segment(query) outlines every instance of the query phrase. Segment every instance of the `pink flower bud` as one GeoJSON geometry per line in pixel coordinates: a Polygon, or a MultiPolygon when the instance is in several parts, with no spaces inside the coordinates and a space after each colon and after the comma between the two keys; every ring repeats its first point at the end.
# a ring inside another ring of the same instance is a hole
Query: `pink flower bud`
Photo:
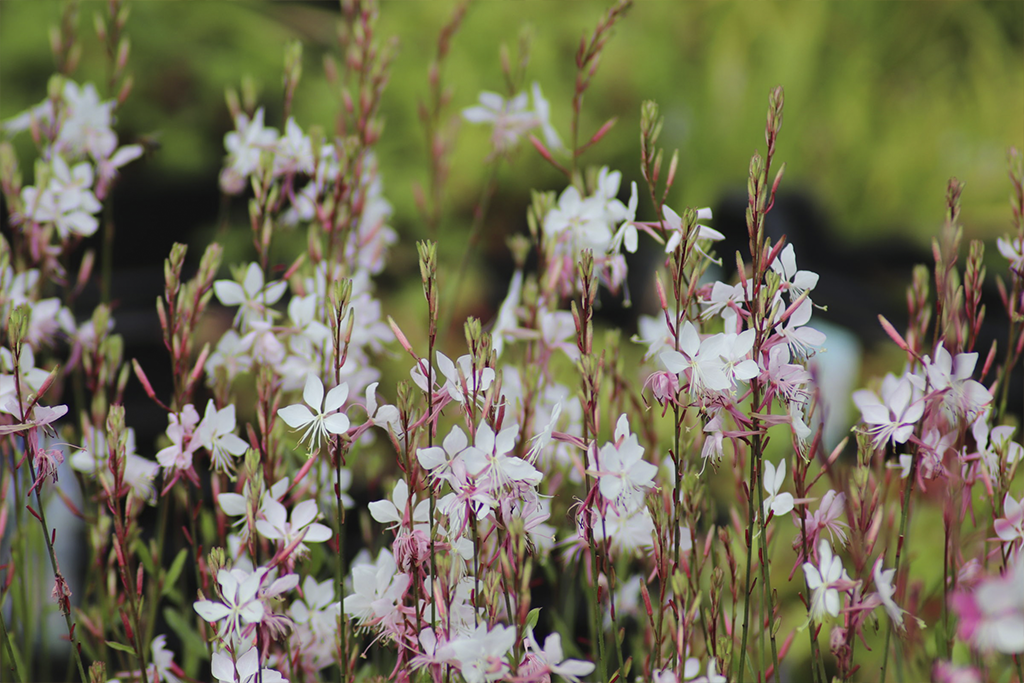
{"type": "Polygon", "coordinates": [[[660,404],[673,403],[679,388],[678,379],[675,374],[665,371],[660,371],[653,374],[648,378],[647,383],[651,386],[653,395],[660,404]]]}

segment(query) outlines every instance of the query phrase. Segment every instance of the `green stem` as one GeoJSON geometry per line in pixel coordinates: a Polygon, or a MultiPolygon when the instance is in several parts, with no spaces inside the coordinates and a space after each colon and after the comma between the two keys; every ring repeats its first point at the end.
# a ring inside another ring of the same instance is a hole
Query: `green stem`
{"type": "MultiPolygon", "coordinates": [[[[771,586],[769,554],[767,534],[767,516],[764,512],[764,486],[758,486],[758,508],[761,519],[761,562],[762,588],[764,595],[764,603],[767,608],[769,636],[771,647],[774,677],[775,683],[780,683],[778,651],[774,623],[774,603],[771,586]]],[[[760,436],[754,436],[755,449],[761,450],[762,446],[760,436]]],[[[763,472],[763,456],[759,455],[758,460],[762,462],[762,467],[758,467],[763,472]]],[[[756,399],[760,391],[755,391],[755,405],[760,402],[756,399]]],[[[762,475],[758,475],[760,480],[762,475]]]]}
{"type": "MultiPolygon", "coordinates": [[[[341,457],[335,457],[335,471],[336,477],[335,488],[337,511],[338,539],[338,561],[336,567],[336,580],[339,599],[343,606],[344,600],[344,578],[346,573],[345,562],[345,519],[344,508],[341,498],[340,480],[341,476],[341,457]]],[[[339,682],[346,683],[349,679],[347,641],[347,625],[345,621],[344,611],[343,609],[339,611],[339,621],[338,625],[340,637],[340,648],[341,652],[339,666],[339,682]]]]}
{"type": "MultiPolygon", "coordinates": [[[[904,489],[904,494],[901,515],[900,527],[894,564],[895,568],[895,579],[898,583],[900,572],[900,562],[910,510],[910,498],[916,478],[916,471],[919,459],[917,453],[913,453],[907,484],[904,489]]],[[[883,662],[881,668],[880,683],[885,683],[889,653],[889,646],[893,628],[892,620],[889,620],[886,632],[883,654],[883,662]]]]}
{"type": "Polygon", "coordinates": [[[11,643],[11,637],[6,625],[3,615],[3,606],[4,600],[0,599],[0,635],[3,639],[3,643],[9,655],[10,666],[15,674],[16,680],[22,681],[26,680],[21,670],[21,660],[16,650],[11,643]]]}
{"type": "Polygon", "coordinates": [[[753,546],[754,516],[755,515],[752,497],[753,493],[752,489],[757,486],[757,460],[755,452],[751,452],[750,457],[749,477],[750,487],[748,491],[748,522],[746,536],[747,551],[745,580],[743,597],[744,605],[744,612],[741,641],[740,657],[736,674],[739,683],[743,683],[745,676],[745,669],[749,628],[751,583],[753,546]]]}
{"type": "MultiPolygon", "coordinates": [[[[35,493],[37,508],[36,513],[42,526],[43,534],[55,580],[59,573],[56,555],[49,529],[46,520],[44,507],[42,503],[40,490],[37,486],[35,493]]],[[[75,624],[71,622],[70,611],[65,612],[61,610],[65,621],[72,651],[80,675],[83,682],[88,680],[75,633],[75,624]]],[[[36,474],[32,456],[30,452],[26,458],[32,482],[36,480],[36,474]]]]}

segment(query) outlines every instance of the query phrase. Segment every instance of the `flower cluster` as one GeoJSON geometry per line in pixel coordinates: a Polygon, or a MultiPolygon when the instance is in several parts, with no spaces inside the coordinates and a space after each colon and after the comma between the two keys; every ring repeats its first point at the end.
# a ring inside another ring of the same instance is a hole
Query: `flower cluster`
{"type": "MultiPolygon", "coordinates": [[[[81,238],[95,234],[118,169],[142,153],[112,132],[117,102],[101,101],[94,87],[56,78],[46,101],[3,125],[8,134],[31,131],[38,153],[33,184],[24,187],[0,164],[13,241],[0,240],[0,532],[12,549],[0,595],[16,624],[32,624],[33,551],[45,544],[50,563],[46,579],[82,680],[92,679],[229,682],[388,679],[506,683],[596,680],[717,683],[782,675],[794,643],[808,641],[813,680],[852,679],[863,663],[916,667],[937,649],[943,658],[927,671],[937,680],[971,680],[978,666],[1011,671],[1009,656],[1024,653],[1024,508],[1019,488],[1024,450],[1009,409],[1012,374],[1022,355],[1024,168],[1013,167],[1017,234],[998,241],[1011,277],[1001,290],[1013,336],[1004,360],[980,346],[982,249],[974,244],[962,274],[957,264],[959,185],[950,184],[946,241],[935,246],[935,321],[926,277],[914,279],[906,334],[883,320],[883,328],[907,359],[902,370],[851,396],[861,418],[839,445],[825,435],[828,389],[812,362],[829,351],[819,321],[819,274],[797,266],[797,249],[764,230],[782,174],[770,175],[782,120],[783,90],[770,93],[765,155],[751,160],[745,252],[715,254],[724,239],[709,209],[669,207],[677,163],[662,175],[657,106],[642,109],[640,177],[579,162],[612,127],[604,125],[582,147],[579,111],[603,46],[628,3],[616,4],[579,46],[571,150],[563,148],[538,85],[520,93],[521,78],[506,70],[511,100],[487,91],[461,117],[493,128],[487,163],[515,163],[514,148],[534,130],[533,146],[567,179],[562,193],[536,193],[526,213],[530,232],[511,241],[517,268],[491,321],[465,320],[464,347],[447,321],[461,310],[445,295],[447,254],[431,241],[418,244],[427,331],[406,335],[414,318],[386,317],[376,289],[396,241],[376,151],[390,50],[378,39],[373,7],[345,3],[340,41],[346,57],[334,138],[288,115],[302,53],[287,53],[284,127],[268,126],[267,109],[228,97],[235,128],[225,135],[221,191],[248,202],[251,249],[222,271],[220,246],[207,248],[192,279],[185,278],[186,247],[174,245],[156,311],[172,370],[168,391],[136,360],[128,364],[109,295],[83,320],[79,293],[92,282],[91,256],[76,257],[81,238]],[[633,346],[597,319],[599,295],[618,296],[644,234],[660,245],[656,316],[640,316],[633,346]],[[71,525],[53,521],[55,509],[82,518],[91,589],[60,568],[54,539],[71,525]],[[154,446],[129,424],[137,408],[122,405],[133,376],[168,422],[154,446]],[[942,537],[941,578],[918,576],[942,537]],[[158,628],[164,623],[182,646],[179,666],[158,628]],[[114,651],[138,662],[112,674],[114,651]],[[917,615],[942,614],[926,635],[917,615]],[[710,266],[737,263],[734,277],[710,266]]],[[[0,651],[27,655],[38,638],[30,626],[1,630],[0,651]]],[[[448,147],[431,137],[434,198],[441,202],[448,147]]],[[[447,97],[436,62],[430,69],[436,110],[423,109],[429,127],[439,123],[447,97]]],[[[441,37],[439,61],[461,19],[460,9],[441,37]]],[[[489,221],[482,201],[473,230],[489,221]]]]}

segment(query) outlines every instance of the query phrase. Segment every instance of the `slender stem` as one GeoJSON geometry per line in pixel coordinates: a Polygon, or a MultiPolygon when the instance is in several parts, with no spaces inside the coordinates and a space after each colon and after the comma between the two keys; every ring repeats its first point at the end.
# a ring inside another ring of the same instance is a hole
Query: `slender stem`
{"type": "MultiPolygon", "coordinates": [[[[36,487],[35,495],[38,509],[35,511],[41,524],[51,566],[55,579],[60,574],[54,547],[45,515],[45,510],[41,498],[40,487],[36,487]]],[[[72,651],[82,681],[87,681],[86,671],[82,660],[78,642],[75,633],[75,624],[71,622],[70,611],[61,610],[67,629],[72,651]]],[[[32,457],[30,453],[26,460],[28,464],[31,478],[35,482],[36,474],[32,457]]]]}
{"type": "MultiPolygon", "coordinates": [[[[340,601],[343,606],[345,597],[344,592],[344,577],[346,573],[345,540],[345,517],[344,508],[341,497],[340,481],[341,477],[341,459],[340,454],[336,454],[335,463],[335,497],[337,508],[338,542],[338,561],[336,567],[336,575],[337,589],[340,601]]],[[[347,638],[347,622],[346,624],[343,608],[339,613],[340,650],[339,675],[341,683],[345,683],[349,680],[347,638]]]]}
{"type": "Polygon", "coordinates": [[[749,627],[751,582],[753,547],[754,507],[751,498],[753,492],[752,489],[758,485],[757,478],[757,471],[758,459],[754,451],[750,455],[749,479],[750,485],[747,493],[748,513],[748,522],[746,534],[747,550],[745,580],[743,597],[744,605],[744,614],[741,640],[740,657],[736,674],[739,683],[743,683],[745,676],[745,668],[749,627]]]}
{"type": "MultiPolygon", "coordinates": [[[[910,510],[910,498],[916,478],[916,471],[919,459],[917,453],[913,454],[907,483],[904,489],[904,494],[901,515],[900,527],[894,564],[895,568],[895,579],[898,583],[900,572],[900,562],[910,510]]],[[[883,653],[883,662],[881,668],[880,683],[885,683],[889,653],[889,645],[893,629],[892,620],[888,620],[883,653]]]]}
{"type": "Polygon", "coordinates": [[[2,636],[3,642],[9,656],[10,667],[12,668],[17,680],[22,681],[26,680],[21,671],[20,658],[11,643],[11,636],[7,628],[3,615],[3,600],[0,598],[0,636],[2,636]]]}
{"type": "MultiPolygon", "coordinates": [[[[780,683],[778,651],[774,626],[774,603],[771,584],[767,525],[767,516],[764,511],[764,486],[757,486],[758,509],[761,520],[760,528],[761,542],[761,561],[762,587],[764,594],[764,602],[767,611],[769,636],[771,647],[774,679],[776,683],[780,683]]],[[[754,440],[757,448],[762,447],[760,436],[755,436],[754,440]]],[[[758,460],[762,462],[763,471],[763,458],[759,457],[758,460]]],[[[755,405],[759,402],[755,399],[755,405]]],[[[755,395],[761,393],[757,391],[755,395]]]]}

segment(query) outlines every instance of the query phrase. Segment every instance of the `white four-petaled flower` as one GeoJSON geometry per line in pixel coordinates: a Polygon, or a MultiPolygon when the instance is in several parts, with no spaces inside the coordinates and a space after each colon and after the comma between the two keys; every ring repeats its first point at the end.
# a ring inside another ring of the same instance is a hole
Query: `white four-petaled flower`
{"type": "Polygon", "coordinates": [[[322,440],[330,435],[342,435],[349,429],[350,423],[346,414],[338,411],[348,398],[348,385],[344,383],[332,388],[327,394],[325,400],[323,382],[314,374],[310,373],[307,377],[303,393],[303,399],[306,405],[294,404],[278,410],[278,414],[290,428],[304,430],[299,442],[306,443],[312,454],[319,451],[322,440]]]}

